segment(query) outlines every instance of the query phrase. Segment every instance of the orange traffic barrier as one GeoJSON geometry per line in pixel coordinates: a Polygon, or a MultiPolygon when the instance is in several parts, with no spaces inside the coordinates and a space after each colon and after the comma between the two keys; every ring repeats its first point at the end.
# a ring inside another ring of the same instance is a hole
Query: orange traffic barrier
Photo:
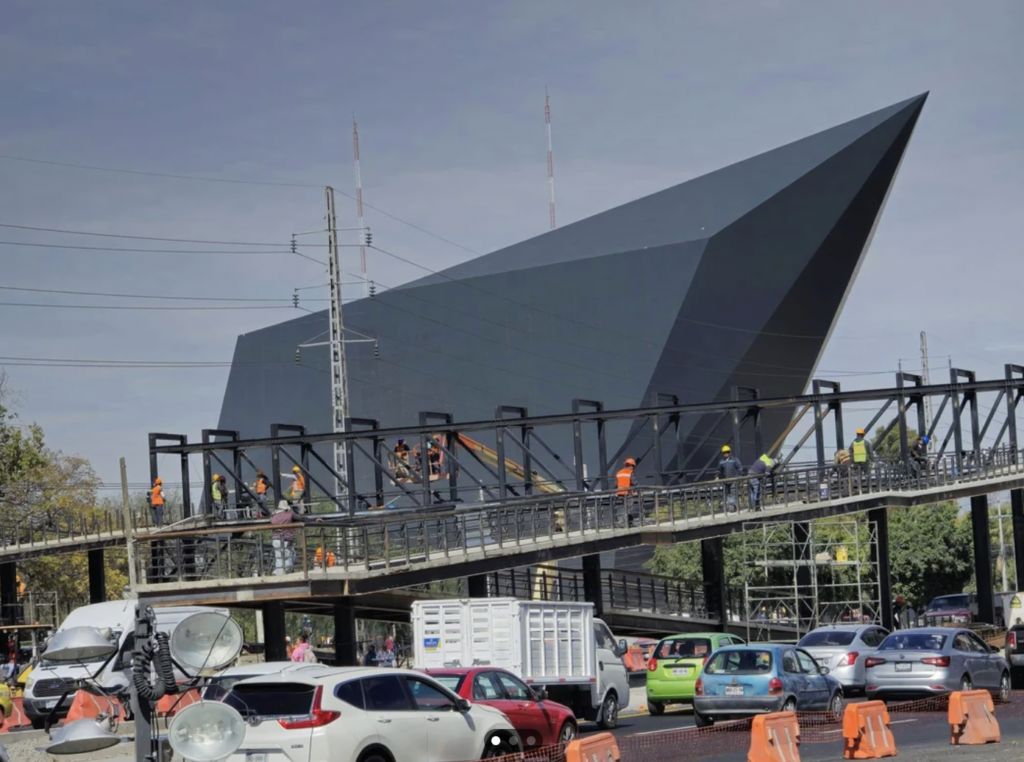
{"type": "Polygon", "coordinates": [[[7,733],[19,727],[31,725],[31,722],[24,712],[23,705],[23,697],[12,698],[13,708],[12,714],[2,722],[2,727],[0,727],[0,734],[7,733]]]}
{"type": "Polygon", "coordinates": [[[75,695],[66,718],[66,723],[85,718],[95,718],[101,713],[110,713],[117,706],[119,716],[123,717],[123,712],[120,711],[120,704],[117,699],[109,697],[93,695],[82,690],[78,690],[75,695]]]}
{"type": "Polygon", "coordinates": [[[755,716],[752,722],[750,747],[747,758],[748,762],[800,762],[799,746],[800,742],[800,729],[795,712],[780,712],[755,716]]]}
{"type": "Polygon", "coordinates": [[[185,708],[201,700],[198,689],[194,689],[188,691],[183,694],[167,695],[160,699],[156,706],[156,714],[171,717],[185,708]]]}
{"type": "Polygon", "coordinates": [[[1001,739],[999,724],[994,716],[994,703],[991,694],[984,690],[953,692],[949,697],[948,720],[951,726],[951,745],[972,745],[992,743],[999,743],[1001,739]]]}
{"type": "Polygon", "coordinates": [[[894,739],[889,727],[890,719],[885,703],[881,701],[867,701],[862,703],[847,705],[843,718],[843,735],[845,743],[844,759],[876,759],[898,755],[894,739]]]}
{"type": "Polygon", "coordinates": [[[635,646],[630,646],[623,658],[627,671],[634,672],[641,672],[645,670],[646,666],[642,648],[635,646]]]}
{"type": "Polygon", "coordinates": [[[616,739],[609,733],[600,733],[570,742],[565,749],[565,762],[619,762],[620,754],[616,739]]]}

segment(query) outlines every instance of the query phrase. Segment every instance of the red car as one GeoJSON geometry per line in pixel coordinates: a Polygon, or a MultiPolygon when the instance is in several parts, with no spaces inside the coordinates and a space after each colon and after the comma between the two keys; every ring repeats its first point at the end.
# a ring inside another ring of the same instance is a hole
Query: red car
{"type": "Polygon", "coordinates": [[[518,733],[525,749],[568,742],[576,738],[578,731],[576,719],[571,709],[561,704],[548,700],[545,693],[539,693],[510,672],[499,668],[478,667],[425,670],[427,674],[450,689],[464,699],[493,707],[504,713],[518,733]]]}

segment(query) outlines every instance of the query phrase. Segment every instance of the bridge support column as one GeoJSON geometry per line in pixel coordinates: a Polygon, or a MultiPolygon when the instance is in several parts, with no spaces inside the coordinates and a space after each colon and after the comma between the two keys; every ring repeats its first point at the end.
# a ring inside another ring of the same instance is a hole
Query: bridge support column
{"type": "Polygon", "coordinates": [[[867,517],[874,529],[876,538],[872,561],[877,569],[881,610],[879,614],[880,622],[883,627],[891,631],[894,627],[890,570],[889,538],[887,509],[883,507],[870,510],[867,517]]]}
{"type": "Polygon", "coordinates": [[[727,601],[726,578],[724,560],[723,537],[714,537],[701,540],[701,553],[702,575],[706,614],[709,620],[717,621],[724,626],[728,620],[726,605],[727,601]]]}
{"type": "Polygon", "coordinates": [[[103,548],[97,548],[88,551],[88,572],[90,603],[100,603],[106,601],[104,552],[103,548]]]}
{"type": "Polygon", "coordinates": [[[1016,591],[1024,590],[1024,489],[1015,489],[1010,492],[1011,500],[1012,530],[1016,576],[1016,591]]]}
{"type": "Polygon", "coordinates": [[[991,624],[995,624],[994,598],[992,580],[991,535],[987,495],[971,497],[971,515],[977,592],[978,614],[979,621],[991,624]]]}
{"type": "MultiPolygon", "coordinates": [[[[12,562],[0,564],[0,623],[15,624],[17,616],[17,579],[16,564],[12,562]]],[[[6,638],[3,638],[2,648],[6,650],[6,638]]]]}
{"type": "Polygon", "coordinates": [[[287,659],[285,613],[284,603],[279,601],[268,601],[262,605],[263,626],[265,637],[265,661],[283,661],[287,659]]]}
{"type": "Polygon", "coordinates": [[[333,612],[334,624],[334,640],[337,666],[357,666],[359,662],[357,641],[355,609],[350,598],[343,598],[335,603],[333,612]]]}
{"type": "Polygon", "coordinates": [[[488,584],[487,575],[483,574],[467,576],[467,592],[470,598],[484,598],[488,596],[488,584]]]}
{"type": "Polygon", "coordinates": [[[594,613],[597,618],[604,615],[604,601],[601,578],[601,563],[599,554],[582,556],[583,590],[585,600],[594,603],[594,613]]]}
{"type": "Polygon", "coordinates": [[[797,522],[793,524],[794,541],[797,551],[796,581],[798,629],[802,632],[811,630],[817,627],[814,594],[814,588],[812,576],[815,572],[811,525],[807,522],[797,522]]]}

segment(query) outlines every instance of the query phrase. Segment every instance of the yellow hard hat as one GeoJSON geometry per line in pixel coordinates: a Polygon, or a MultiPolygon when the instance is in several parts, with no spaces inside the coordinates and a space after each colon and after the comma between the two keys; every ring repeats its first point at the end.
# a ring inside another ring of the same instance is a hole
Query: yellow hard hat
{"type": "Polygon", "coordinates": [[[857,435],[863,435],[866,433],[864,428],[859,428],[855,431],[857,435]]]}
{"type": "Polygon", "coordinates": [[[292,469],[292,472],[295,473],[299,473],[301,470],[298,466],[294,466],[292,469]]]}
{"type": "Polygon", "coordinates": [[[218,481],[220,479],[220,475],[216,473],[212,477],[214,481],[218,481]]]}
{"type": "Polygon", "coordinates": [[[724,445],[721,449],[722,454],[723,453],[731,453],[731,447],[728,445],[724,445]]]}

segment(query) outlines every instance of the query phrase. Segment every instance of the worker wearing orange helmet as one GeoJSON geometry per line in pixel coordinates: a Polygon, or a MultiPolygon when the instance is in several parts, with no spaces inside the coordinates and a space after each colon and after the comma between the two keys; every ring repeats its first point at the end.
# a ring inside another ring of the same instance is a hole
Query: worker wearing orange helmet
{"type": "Polygon", "coordinates": [[[635,489],[637,483],[635,471],[637,464],[635,459],[629,457],[624,460],[623,466],[616,474],[616,480],[617,496],[621,498],[625,504],[629,527],[635,524],[638,512],[635,489]]]}
{"type": "Polygon", "coordinates": [[[162,478],[157,477],[154,482],[150,495],[149,502],[153,524],[155,526],[162,526],[164,522],[165,499],[163,493],[163,483],[162,478]]]}
{"type": "Polygon", "coordinates": [[[306,484],[304,475],[302,470],[298,465],[292,467],[291,474],[285,473],[281,475],[292,479],[292,484],[289,493],[289,501],[298,513],[303,513],[303,502],[306,490],[306,484]]]}

